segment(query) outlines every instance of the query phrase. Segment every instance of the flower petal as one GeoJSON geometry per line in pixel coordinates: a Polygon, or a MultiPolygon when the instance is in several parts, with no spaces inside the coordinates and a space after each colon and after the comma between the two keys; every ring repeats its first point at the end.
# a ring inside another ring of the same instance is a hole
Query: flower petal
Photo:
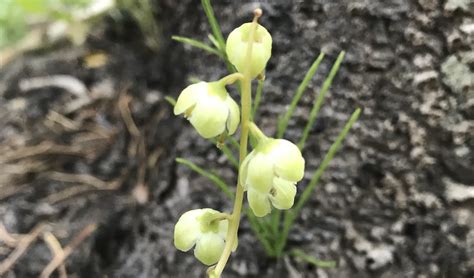
{"type": "Polygon", "coordinates": [[[273,162],[269,156],[262,153],[257,152],[254,156],[249,162],[246,182],[248,186],[262,193],[268,193],[271,188],[273,181],[274,174],[273,171],[273,162]]]}
{"type": "Polygon", "coordinates": [[[183,90],[179,96],[175,106],[174,107],[174,114],[177,115],[183,113],[197,103],[198,100],[203,97],[207,94],[208,86],[206,82],[201,82],[190,85],[183,90]]]}
{"type": "Polygon", "coordinates": [[[224,239],[220,235],[213,233],[204,233],[197,242],[194,250],[194,254],[197,259],[206,265],[216,264],[223,252],[225,245],[224,239]]]}
{"type": "Polygon", "coordinates": [[[271,212],[271,207],[270,202],[268,199],[268,194],[258,192],[258,191],[249,188],[247,195],[248,201],[251,208],[256,217],[262,217],[266,215],[271,212]]]}
{"type": "Polygon", "coordinates": [[[275,163],[275,173],[279,176],[287,180],[296,182],[302,179],[304,175],[304,169],[305,161],[298,147],[289,141],[282,139],[278,139],[278,143],[274,145],[271,154],[275,163]]]}
{"type": "Polygon", "coordinates": [[[205,138],[211,138],[219,135],[224,132],[227,118],[229,113],[229,109],[225,103],[221,98],[217,96],[208,95],[204,98],[201,98],[197,103],[189,119],[191,123],[196,129],[201,136],[205,138]]]}
{"type": "Polygon", "coordinates": [[[239,170],[239,180],[245,191],[248,188],[247,183],[248,165],[249,163],[255,155],[255,151],[253,151],[249,154],[248,154],[242,163],[239,170]]]}
{"type": "Polygon", "coordinates": [[[295,196],[297,191],[297,189],[294,182],[288,181],[277,177],[274,178],[273,187],[270,195],[270,199],[274,207],[278,209],[288,209],[292,207],[294,203],[295,196]]]}
{"type": "Polygon", "coordinates": [[[192,210],[185,213],[181,216],[175,226],[174,233],[174,244],[177,249],[185,252],[189,250],[193,247],[201,233],[200,229],[200,225],[197,219],[202,213],[202,209],[195,209],[197,210],[192,210]]]}
{"type": "Polygon", "coordinates": [[[229,109],[229,113],[227,121],[227,128],[229,135],[230,135],[234,134],[238,127],[240,120],[240,111],[239,107],[235,101],[228,95],[226,99],[226,103],[227,103],[229,109]]]}

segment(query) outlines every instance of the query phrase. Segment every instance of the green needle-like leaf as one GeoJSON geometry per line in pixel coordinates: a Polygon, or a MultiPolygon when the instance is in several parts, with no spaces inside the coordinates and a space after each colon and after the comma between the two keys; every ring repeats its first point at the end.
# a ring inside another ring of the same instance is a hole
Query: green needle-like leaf
{"type": "Polygon", "coordinates": [[[299,249],[293,249],[289,254],[293,256],[301,259],[317,267],[324,268],[332,268],[336,267],[336,262],[334,261],[329,261],[316,259],[315,257],[308,255],[301,250],[299,249]]]}
{"type": "Polygon", "coordinates": [[[223,58],[221,53],[219,50],[215,49],[208,45],[204,43],[197,40],[185,37],[179,36],[172,36],[172,39],[182,43],[184,43],[192,46],[206,51],[210,53],[218,56],[222,58],[223,58]]]}
{"type": "Polygon", "coordinates": [[[302,81],[298,87],[296,92],[288,109],[284,116],[278,121],[278,126],[277,137],[282,138],[286,130],[289,121],[293,114],[300,99],[302,95],[305,91],[309,84],[309,83],[315,74],[320,64],[324,57],[325,53],[321,53],[313,63],[302,81]]]}
{"type": "Polygon", "coordinates": [[[239,166],[239,164],[237,160],[232,152],[229,147],[225,144],[221,146],[221,150],[227,158],[232,165],[238,170],[239,166]]]}
{"type": "Polygon", "coordinates": [[[249,221],[251,227],[257,237],[257,238],[262,244],[264,248],[267,255],[271,257],[275,256],[275,252],[269,240],[269,236],[268,232],[265,227],[263,227],[259,221],[259,220],[249,209],[245,209],[245,213],[249,221]]]}
{"type": "Polygon", "coordinates": [[[201,3],[205,13],[208,19],[214,37],[217,41],[220,47],[219,48],[221,51],[225,51],[225,41],[222,32],[215,16],[214,13],[213,9],[211,5],[210,0],[202,0],[201,3]]]}
{"type": "Polygon", "coordinates": [[[174,107],[176,105],[176,101],[173,97],[169,96],[165,96],[165,100],[169,103],[174,107]]]}
{"type": "Polygon", "coordinates": [[[211,41],[215,48],[219,50],[221,52],[226,50],[224,49],[225,50],[220,49],[220,47],[219,43],[216,39],[212,34],[208,34],[208,37],[210,41],[211,41]]]}
{"type": "Polygon", "coordinates": [[[314,124],[316,120],[321,107],[323,103],[324,98],[328,90],[331,85],[333,80],[339,69],[344,57],[345,53],[343,50],[338,56],[337,60],[332,67],[328,76],[324,82],[321,90],[311,110],[308,122],[304,129],[302,137],[299,143],[297,144],[301,151],[304,147],[304,146],[310,131],[314,124]]]}
{"type": "Polygon", "coordinates": [[[314,190],[318,183],[322,175],[331,161],[334,157],[343,141],[347,135],[353,125],[359,117],[361,112],[361,108],[357,108],[353,113],[350,118],[345,125],[343,129],[339,134],[335,142],[331,146],[319,167],[313,175],[308,185],[303,192],[301,196],[297,201],[294,207],[290,210],[285,212],[284,222],[283,227],[283,231],[281,232],[281,236],[277,243],[277,255],[279,256],[282,254],[287,238],[290,229],[292,225],[302,208],[305,204],[314,190]]]}
{"type": "Polygon", "coordinates": [[[255,115],[258,110],[261,100],[261,98],[263,91],[264,78],[260,79],[258,79],[258,83],[256,92],[255,97],[254,103],[251,115],[252,119],[254,119],[255,115]]]}
{"type": "Polygon", "coordinates": [[[233,199],[234,197],[232,193],[225,182],[218,176],[217,175],[203,169],[192,162],[186,159],[182,158],[176,158],[176,162],[177,162],[186,166],[187,166],[199,174],[211,180],[216,186],[222,190],[229,199],[233,199]]]}

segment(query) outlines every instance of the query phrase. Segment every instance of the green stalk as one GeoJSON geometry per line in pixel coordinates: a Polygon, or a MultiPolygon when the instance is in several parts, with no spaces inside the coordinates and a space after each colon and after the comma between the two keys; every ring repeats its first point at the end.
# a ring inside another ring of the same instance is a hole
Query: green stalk
{"type": "MultiPolygon", "coordinates": [[[[250,69],[253,40],[249,40],[246,56],[247,65],[243,73],[243,78],[241,82],[241,131],[239,157],[239,165],[241,165],[247,154],[249,127],[252,103],[251,86],[252,77],[251,76],[251,69],[250,69]]],[[[226,242],[223,253],[220,258],[214,270],[209,272],[210,277],[219,277],[223,271],[232,251],[232,249],[237,238],[237,234],[239,226],[244,194],[244,190],[240,180],[238,178],[235,201],[231,219],[226,237],[226,242]]],[[[261,9],[256,9],[252,23],[252,27],[250,31],[249,38],[254,38],[255,33],[258,25],[257,21],[261,14],[261,9]]]]}
{"type": "Polygon", "coordinates": [[[205,13],[207,17],[212,30],[213,35],[219,45],[220,50],[225,50],[225,41],[223,35],[216,18],[214,14],[214,12],[209,0],[202,0],[201,3],[203,7],[205,13]]]}

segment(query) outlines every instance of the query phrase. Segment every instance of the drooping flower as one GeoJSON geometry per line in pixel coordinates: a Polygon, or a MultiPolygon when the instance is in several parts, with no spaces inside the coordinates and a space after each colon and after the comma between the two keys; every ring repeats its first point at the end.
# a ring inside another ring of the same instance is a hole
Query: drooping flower
{"type": "MultiPolygon", "coordinates": [[[[225,240],[228,227],[228,219],[218,219],[215,217],[223,214],[218,211],[208,208],[197,209],[186,212],[181,216],[175,226],[174,233],[174,244],[177,249],[185,252],[190,250],[195,245],[194,253],[195,257],[204,264],[209,265],[215,264],[219,259],[223,252],[225,245],[225,240]]],[[[237,241],[234,247],[234,251],[237,246],[237,241]]]]}
{"type": "Polygon", "coordinates": [[[239,72],[243,73],[245,67],[248,63],[246,55],[249,43],[251,39],[253,41],[250,61],[251,75],[253,79],[264,70],[267,62],[271,56],[272,38],[269,32],[264,27],[257,23],[257,28],[253,38],[250,38],[251,30],[253,23],[245,23],[231,32],[228,37],[226,44],[226,53],[230,62],[236,67],[239,72]]]}
{"type": "Polygon", "coordinates": [[[293,206],[296,193],[296,183],[303,178],[305,161],[298,147],[289,141],[282,139],[265,138],[259,142],[257,146],[243,161],[240,171],[240,180],[246,191],[250,207],[256,216],[262,217],[271,212],[271,206],[280,209],[288,209],[293,206]]]}
{"type": "Polygon", "coordinates": [[[190,85],[183,90],[177,100],[174,110],[175,115],[183,114],[191,123],[202,137],[207,138],[215,137],[227,131],[229,135],[235,133],[240,120],[240,114],[239,107],[235,101],[231,98],[226,89],[224,83],[218,81],[214,82],[201,82],[190,85]]]}

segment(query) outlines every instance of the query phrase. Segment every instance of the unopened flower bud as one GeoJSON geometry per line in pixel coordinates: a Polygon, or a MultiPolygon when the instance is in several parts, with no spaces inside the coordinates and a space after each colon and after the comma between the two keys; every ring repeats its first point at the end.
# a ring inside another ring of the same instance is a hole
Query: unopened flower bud
{"type": "Polygon", "coordinates": [[[242,164],[240,172],[240,179],[246,191],[250,207],[256,216],[262,217],[271,212],[271,206],[280,209],[288,209],[293,206],[296,193],[296,183],[303,178],[305,162],[298,147],[289,141],[282,139],[265,138],[259,142],[257,146],[245,159],[242,164]]]}
{"type": "Polygon", "coordinates": [[[207,138],[215,137],[227,131],[230,135],[236,132],[240,119],[240,114],[239,107],[235,101],[229,96],[224,83],[218,81],[214,82],[201,82],[193,84],[184,89],[181,93],[174,108],[174,115],[184,114],[202,137],[207,138]]]}
{"type": "Polygon", "coordinates": [[[250,64],[250,70],[252,78],[254,78],[263,71],[271,55],[272,42],[272,38],[269,32],[262,26],[256,23],[257,25],[253,38],[250,37],[251,30],[253,23],[245,23],[231,32],[228,37],[226,44],[226,51],[229,61],[236,67],[239,72],[243,73],[244,69],[249,62],[250,64]],[[250,61],[247,61],[247,52],[249,41],[253,41],[250,61]]]}

